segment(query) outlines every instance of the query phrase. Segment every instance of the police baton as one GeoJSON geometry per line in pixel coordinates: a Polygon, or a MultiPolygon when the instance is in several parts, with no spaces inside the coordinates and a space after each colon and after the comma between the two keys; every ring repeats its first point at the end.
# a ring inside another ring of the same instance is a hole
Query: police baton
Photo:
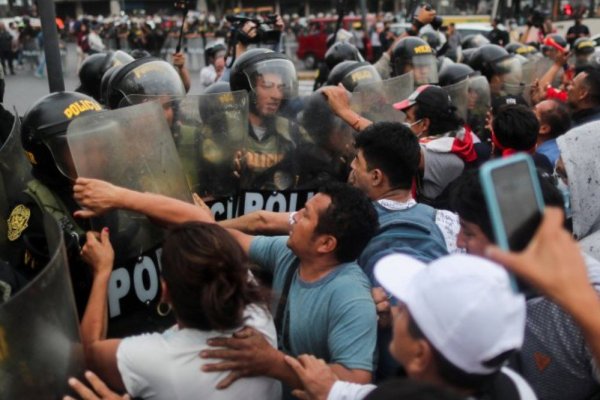
{"type": "Polygon", "coordinates": [[[182,9],[183,11],[182,22],[179,34],[178,43],[176,49],[176,53],[179,53],[181,49],[185,21],[189,10],[189,5],[187,1],[185,0],[180,0],[182,1],[177,1],[175,4],[175,8],[182,9]]]}
{"type": "Polygon", "coordinates": [[[60,52],[55,10],[53,0],[38,0],[38,6],[42,28],[44,50],[49,88],[50,92],[57,92],[65,90],[60,52]]]}

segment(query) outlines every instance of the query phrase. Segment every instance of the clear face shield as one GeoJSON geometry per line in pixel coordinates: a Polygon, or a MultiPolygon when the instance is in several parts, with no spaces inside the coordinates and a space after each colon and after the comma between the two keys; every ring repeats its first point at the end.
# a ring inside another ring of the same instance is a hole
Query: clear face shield
{"type": "Polygon", "coordinates": [[[437,84],[439,80],[438,75],[437,60],[433,54],[426,55],[422,55],[414,56],[412,62],[413,71],[414,79],[414,83],[415,87],[427,84],[437,84]]]}
{"type": "Polygon", "coordinates": [[[292,62],[288,60],[275,59],[273,60],[266,60],[249,67],[244,71],[247,77],[253,91],[259,96],[262,94],[268,95],[283,99],[288,99],[297,97],[298,93],[298,80],[295,68],[292,62]]]}

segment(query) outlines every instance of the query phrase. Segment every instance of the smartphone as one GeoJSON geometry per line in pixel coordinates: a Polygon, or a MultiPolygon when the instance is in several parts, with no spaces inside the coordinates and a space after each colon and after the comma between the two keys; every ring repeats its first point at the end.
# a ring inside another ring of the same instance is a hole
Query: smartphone
{"type": "MultiPolygon", "coordinates": [[[[543,198],[536,170],[532,158],[524,153],[505,158],[489,161],[480,168],[480,179],[492,226],[495,242],[502,250],[521,251],[525,249],[535,233],[542,219],[544,206],[543,198]]],[[[513,284],[516,290],[516,282],[513,277],[513,284]]]]}

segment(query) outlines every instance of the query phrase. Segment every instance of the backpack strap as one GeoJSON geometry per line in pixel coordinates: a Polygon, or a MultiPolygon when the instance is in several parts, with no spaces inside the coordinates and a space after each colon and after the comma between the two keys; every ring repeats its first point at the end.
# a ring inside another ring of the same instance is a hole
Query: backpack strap
{"type": "Polygon", "coordinates": [[[289,335],[289,319],[288,301],[289,293],[294,275],[298,269],[300,260],[296,257],[285,274],[283,289],[278,304],[275,316],[275,321],[274,321],[277,332],[281,332],[282,341],[283,341],[282,345],[284,349],[290,350],[289,335]],[[287,313],[288,315],[285,319],[285,327],[284,324],[284,318],[287,313]]]}

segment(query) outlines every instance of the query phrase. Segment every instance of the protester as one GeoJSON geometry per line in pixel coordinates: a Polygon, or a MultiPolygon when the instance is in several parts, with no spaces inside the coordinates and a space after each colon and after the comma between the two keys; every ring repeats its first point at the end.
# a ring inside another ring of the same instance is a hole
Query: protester
{"type": "Polygon", "coordinates": [[[571,125],[571,119],[567,107],[562,103],[556,100],[545,100],[533,106],[534,111],[539,123],[539,128],[536,148],[536,152],[547,157],[551,165],[555,165],[559,156],[559,151],[556,142],[556,138],[568,131],[571,125]]]}
{"type": "MultiPolygon", "coordinates": [[[[526,330],[523,348],[512,361],[512,365],[519,370],[531,385],[540,399],[586,399],[600,390],[600,386],[594,373],[595,365],[592,355],[585,347],[585,340],[580,330],[558,305],[532,291],[526,286],[521,284],[521,290],[528,294],[526,330]]],[[[459,214],[461,221],[461,229],[457,245],[466,249],[467,253],[486,257],[486,250],[493,242],[492,222],[485,204],[482,187],[477,173],[470,173],[463,176],[454,189],[453,207],[459,214]]],[[[546,205],[562,207],[563,199],[560,193],[550,184],[542,180],[542,191],[546,205]]],[[[590,257],[586,257],[587,271],[596,291],[600,292],[600,263],[590,257]]]]}
{"type": "Polygon", "coordinates": [[[569,28],[567,32],[567,40],[572,47],[577,39],[584,37],[590,37],[590,32],[588,27],[582,23],[582,19],[583,19],[581,15],[576,15],[574,25],[569,28]]]}

